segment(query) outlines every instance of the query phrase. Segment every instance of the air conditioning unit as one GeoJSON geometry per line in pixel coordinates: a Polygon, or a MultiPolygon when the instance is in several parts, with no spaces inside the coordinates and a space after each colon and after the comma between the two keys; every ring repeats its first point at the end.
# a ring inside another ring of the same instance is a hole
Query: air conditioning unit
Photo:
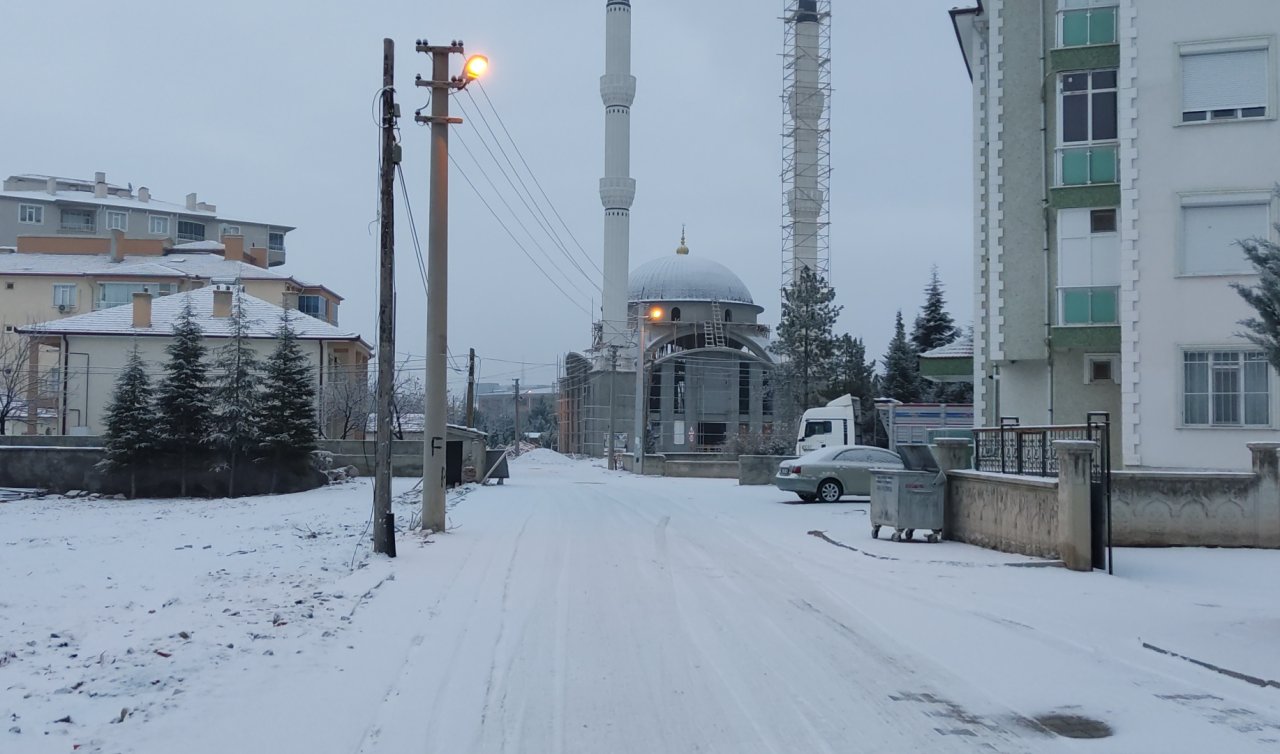
{"type": "Polygon", "coordinates": [[[64,313],[68,311],[70,307],[66,304],[59,304],[57,307],[59,312],[64,313]]]}

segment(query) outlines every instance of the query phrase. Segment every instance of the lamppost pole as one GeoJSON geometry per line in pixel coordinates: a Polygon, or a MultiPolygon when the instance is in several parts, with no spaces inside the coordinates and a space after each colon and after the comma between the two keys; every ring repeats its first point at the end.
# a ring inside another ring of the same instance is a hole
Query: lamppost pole
{"type": "Polygon", "coordinates": [[[450,54],[465,54],[461,41],[453,41],[448,45],[430,45],[424,40],[417,40],[415,51],[430,54],[432,61],[431,79],[424,80],[418,75],[415,84],[431,88],[431,116],[416,114],[415,121],[431,124],[430,171],[430,201],[427,273],[428,277],[424,436],[423,504],[421,528],[426,531],[444,532],[446,527],[445,477],[447,402],[448,227],[448,126],[463,121],[449,116],[449,97],[453,89],[460,89],[483,73],[488,61],[480,56],[467,60],[463,76],[451,78],[449,74],[450,54]]]}
{"type": "Polygon", "coordinates": [[[646,451],[645,444],[645,428],[644,379],[645,343],[646,338],[645,329],[645,322],[648,316],[648,311],[645,305],[641,304],[637,312],[637,345],[635,369],[636,377],[634,411],[635,412],[633,438],[635,445],[635,469],[639,475],[644,476],[644,464],[646,451]]]}

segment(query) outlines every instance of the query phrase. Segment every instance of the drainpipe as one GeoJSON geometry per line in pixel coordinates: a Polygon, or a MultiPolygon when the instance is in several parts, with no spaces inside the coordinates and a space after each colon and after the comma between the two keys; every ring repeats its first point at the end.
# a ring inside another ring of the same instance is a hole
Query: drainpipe
{"type": "Polygon", "coordinates": [[[1048,166],[1051,154],[1049,146],[1049,135],[1047,116],[1050,96],[1056,96],[1056,87],[1051,91],[1049,85],[1050,74],[1047,62],[1047,39],[1045,30],[1047,22],[1045,0],[1040,0],[1040,58],[1042,77],[1042,105],[1040,109],[1042,156],[1041,164],[1042,174],[1041,186],[1042,190],[1044,283],[1045,293],[1044,318],[1044,344],[1046,349],[1047,399],[1048,425],[1054,425],[1055,407],[1054,401],[1055,389],[1052,332],[1053,310],[1055,301],[1054,288],[1050,283],[1051,279],[1050,249],[1051,245],[1049,230],[1052,211],[1049,201],[1048,166]]]}

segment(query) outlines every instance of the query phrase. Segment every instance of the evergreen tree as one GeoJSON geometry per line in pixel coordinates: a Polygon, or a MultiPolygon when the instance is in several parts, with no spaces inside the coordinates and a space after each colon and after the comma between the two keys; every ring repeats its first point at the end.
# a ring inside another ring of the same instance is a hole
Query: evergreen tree
{"type": "Polygon", "coordinates": [[[1246,256],[1253,265],[1259,277],[1258,283],[1252,287],[1233,282],[1232,286],[1257,314],[1238,323],[1247,329],[1242,335],[1262,349],[1273,368],[1280,370],[1280,246],[1267,239],[1252,239],[1239,242],[1246,256]]]}
{"type": "Polygon", "coordinates": [[[792,399],[779,412],[784,418],[818,404],[821,392],[826,390],[833,377],[837,341],[832,328],[843,307],[834,303],[835,291],[825,280],[807,267],[801,267],[796,279],[789,288],[784,289],[781,317],[771,349],[774,353],[783,356],[785,361],[779,376],[790,381],[792,399]]]}
{"type": "Polygon", "coordinates": [[[936,265],[932,268],[930,283],[925,289],[926,301],[915,320],[911,341],[918,355],[955,341],[959,336],[959,332],[951,316],[946,310],[942,286],[936,265]]]}
{"type": "Polygon", "coordinates": [[[237,473],[240,462],[251,455],[257,443],[260,394],[260,361],[251,346],[249,335],[250,322],[245,314],[243,294],[236,294],[230,318],[231,340],[216,353],[213,398],[213,430],[210,436],[210,443],[219,455],[218,466],[228,472],[228,497],[235,497],[237,473]]]}
{"type": "Polygon", "coordinates": [[[258,457],[272,466],[271,492],[275,489],[280,469],[296,469],[304,463],[315,448],[318,435],[316,415],[316,393],[312,370],[298,344],[296,332],[289,321],[289,311],[285,310],[276,337],[276,345],[265,364],[260,411],[258,457]]]}
{"type": "Polygon", "coordinates": [[[112,399],[106,409],[104,417],[104,458],[97,466],[104,471],[129,474],[130,498],[137,496],[136,472],[142,464],[150,461],[157,446],[157,436],[152,384],[138,350],[136,343],[116,383],[112,399]]]}
{"type": "Polygon", "coordinates": [[[918,364],[918,355],[911,343],[907,338],[902,313],[898,310],[895,326],[895,333],[883,360],[885,371],[882,384],[882,391],[884,396],[906,403],[918,402],[921,398],[922,388],[918,364]]]}
{"type": "Polygon", "coordinates": [[[169,358],[165,366],[165,375],[158,388],[156,402],[159,415],[159,449],[177,462],[180,478],[180,496],[187,496],[189,471],[204,460],[213,419],[208,389],[206,354],[202,330],[195,319],[189,293],[173,331],[173,340],[166,349],[169,358]]]}
{"type": "Polygon", "coordinates": [[[836,376],[828,393],[829,398],[833,398],[848,394],[858,399],[861,416],[858,435],[869,442],[874,433],[876,386],[875,360],[867,360],[865,346],[862,340],[845,334],[838,341],[836,350],[835,369],[836,376]]]}

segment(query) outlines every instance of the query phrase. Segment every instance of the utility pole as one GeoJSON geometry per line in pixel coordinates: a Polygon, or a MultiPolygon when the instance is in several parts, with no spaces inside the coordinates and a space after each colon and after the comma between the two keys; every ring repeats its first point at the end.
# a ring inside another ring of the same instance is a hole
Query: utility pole
{"type": "Polygon", "coordinates": [[[520,453],[521,432],[520,434],[520,394],[519,385],[520,381],[518,378],[514,380],[514,415],[515,455],[519,457],[520,453]]]}
{"type": "Polygon", "coordinates": [[[388,38],[384,42],[380,162],[379,216],[380,220],[380,276],[378,334],[377,413],[373,526],[374,552],[396,557],[394,519],[391,503],[391,432],[395,345],[394,320],[394,177],[396,164],[400,162],[400,148],[394,138],[399,109],[394,102],[394,41],[388,38]]]}
{"type": "Polygon", "coordinates": [[[444,532],[446,528],[446,455],[447,397],[448,227],[448,129],[450,124],[460,124],[463,120],[449,116],[449,97],[455,89],[460,90],[486,70],[488,60],[482,56],[473,56],[466,61],[463,76],[450,78],[449,55],[464,53],[462,42],[454,40],[448,45],[430,45],[424,40],[417,40],[415,51],[431,55],[432,69],[430,80],[416,76],[415,85],[431,88],[431,116],[416,114],[414,121],[431,124],[429,236],[427,267],[428,277],[424,436],[423,504],[421,528],[426,531],[444,532]]]}
{"type": "Polygon", "coordinates": [[[468,376],[465,414],[466,418],[466,425],[469,429],[474,427],[475,385],[475,370],[476,356],[474,348],[469,348],[468,376]]]}
{"type": "Polygon", "coordinates": [[[609,380],[610,384],[609,391],[609,425],[606,449],[608,459],[607,463],[609,470],[616,470],[615,446],[616,428],[616,404],[615,395],[618,349],[617,345],[610,345],[609,350],[609,380]]]}

